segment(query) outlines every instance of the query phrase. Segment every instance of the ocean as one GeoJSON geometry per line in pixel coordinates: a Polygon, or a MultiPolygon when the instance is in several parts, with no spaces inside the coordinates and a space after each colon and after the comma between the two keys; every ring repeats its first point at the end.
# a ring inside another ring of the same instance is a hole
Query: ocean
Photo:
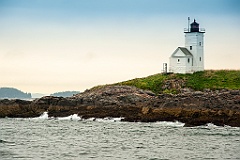
{"type": "Polygon", "coordinates": [[[88,160],[92,159],[101,160],[170,160],[175,159],[179,160],[194,159],[240,159],[240,128],[227,126],[221,127],[210,124],[204,126],[192,127],[183,127],[184,124],[179,122],[159,122],[151,123],[129,122],[120,122],[121,118],[114,118],[96,119],[92,118],[83,120],[76,115],[60,118],[54,118],[48,117],[46,111],[43,115],[37,118],[4,118],[0,119],[0,160],[7,160],[17,159],[26,160],[58,159],[63,160],[88,160]]]}

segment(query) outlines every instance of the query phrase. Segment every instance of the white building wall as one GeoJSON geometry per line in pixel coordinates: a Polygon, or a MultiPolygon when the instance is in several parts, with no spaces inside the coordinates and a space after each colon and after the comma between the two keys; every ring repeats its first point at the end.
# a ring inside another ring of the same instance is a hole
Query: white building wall
{"type": "Polygon", "coordinates": [[[185,33],[185,46],[192,54],[194,58],[193,59],[193,70],[196,71],[203,71],[204,69],[204,33],[200,32],[189,32],[185,33]]]}
{"type": "Polygon", "coordinates": [[[181,74],[189,73],[193,73],[192,68],[192,57],[190,56],[188,57],[170,57],[170,66],[169,71],[175,73],[183,73],[181,74]]]}

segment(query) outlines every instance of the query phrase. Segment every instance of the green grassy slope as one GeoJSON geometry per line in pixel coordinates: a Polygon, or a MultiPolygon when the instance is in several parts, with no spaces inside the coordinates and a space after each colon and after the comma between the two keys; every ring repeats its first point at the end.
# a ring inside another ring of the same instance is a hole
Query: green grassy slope
{"type": "Polygon", "coordinates": [[[205,71],[197,72],[193,74],[157,74],[153,75],[143,78],[138,78],[114,84],[123,85],[125,85],[136,86],[137,88],[146,89],[150,90],[156,93],[160,93],[163,92],[168,93],[172,93],[177,92],[172,90],[173,91],[163,90],[162,85],[168,80],[182,80],[186,83],[184,87],[191,88],[195,90],[200,90],[209,89],[213,90],[220,89],[240,89],[240,70],[207,70],[205,71]]]}

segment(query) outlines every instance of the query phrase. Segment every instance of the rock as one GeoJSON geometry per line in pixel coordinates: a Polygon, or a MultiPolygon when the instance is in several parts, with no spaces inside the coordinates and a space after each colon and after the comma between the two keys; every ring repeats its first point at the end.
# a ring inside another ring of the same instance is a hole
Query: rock
{"type": "Polygon", "coordinates": [[[144,115],[149,113],[150,108],[148,107],[143,107],[142,110],[142,114],[144,114],[144,115]]]}
{"type": "Polygon", "coordinates": [[[240,95],[240,91],[238,90],[231,90],[230,93],[232,95],[240,95]]]}
{"type": "Polygon", "coordinates": [[[31,107],[31,101],[28,101],[16,99],[11,100],[3,99],[5,100],[0,100],[0,118],[9,117],[33,117],[41,115],[41,113],[38,113],[35,108],[31,107]]]}
{"type": "MultiPolygon", "coordinates": [[[[150,91],[148,91],[129,86],[101,86],[67,98],[48,96],[32,101],[14,100],[0,100],[0,117],[35,117],[41,115],[44,111],[48,111],[49,116],[59,117],[64,116],[68,116],[76,113],[84,118],[96,117],[94,118],[115,117],[124,117],[124,121],[130,121],[134,122],[139,121],[145,122],[166,121],[175,121],[177,120],[186,124],[186,126],[190,126],[203,125],[207,123],[213,123],[217,125],[227,125],[240,127],[240,99],[239,90],[197,91],[192,91],[189,89],[184,89],[184,82],[174,82],[178,84],[174,86],[182,91],[178,94],[162,94],[156,95],[150,91]]],[[[165,87],[171,87],[173,82],[172,81],[166,81],[165,87]]]]}
{"type": "Polygon", "coordinates": [[[190,93],[194,91],[193,89],[189,88],[181,88],[180,91],[180,93],[190,93]]]}
{"type": "Polygon", "coordinates": [[[164,81],[162,86],[162,90],[174,90],[181,91],[181,89],[185,88],[186,84],[185,86],[185,81],[182,79],[171,79],[169,80],[170,79],[164,81]]]}

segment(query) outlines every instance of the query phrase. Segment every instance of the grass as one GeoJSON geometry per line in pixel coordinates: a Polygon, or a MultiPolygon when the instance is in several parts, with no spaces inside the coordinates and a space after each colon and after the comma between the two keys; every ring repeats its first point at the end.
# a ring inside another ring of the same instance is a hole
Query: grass
{"type": "Polygon", "coordinates": [[[170,90],[166,89],[162,89],[162,86],[166,80],[173,80],[180,79],[185,81],[185,87],[192,88],[192,89],[201,91],[205,89],[217,90],[218,89],[240,89],[240,70],[205,70],[207,71],[196,72],[193,74],[157,74],[153,75],[143,78],[138,78],[118,83],[112,85],[125,85],[134,86],[141,89],[145,89],[153,91],[155,93],[177,93],[177,92],[174,88],[170,90]]]}
{"type": "Polygon", "coordinates": [[[162,88],[161,90],[162,83],[163,85],[164,80],[168,78],[168,75],[160,74],[154,74],[156,75],[152,75],[144,78],[138,78],[131,80],[126,81],[118,83],[116,84],[119,85],[125,85],[134,86],[138,88],[146,90],[150,90],[156,93],[157,93],[161,92],[162,88]]]}
{"type": "Polygon", "coordinates": [[[197,72],[191,75],[188,75],[188,77],[186,83],[187,87],[192,88],[196,90],[200,90],[209,89],[213,90],[220,89],[240,89],[240,71],[238,70],[215,70],[217,71],[211,70],[206,70],[208,71],[197,72]]]}

